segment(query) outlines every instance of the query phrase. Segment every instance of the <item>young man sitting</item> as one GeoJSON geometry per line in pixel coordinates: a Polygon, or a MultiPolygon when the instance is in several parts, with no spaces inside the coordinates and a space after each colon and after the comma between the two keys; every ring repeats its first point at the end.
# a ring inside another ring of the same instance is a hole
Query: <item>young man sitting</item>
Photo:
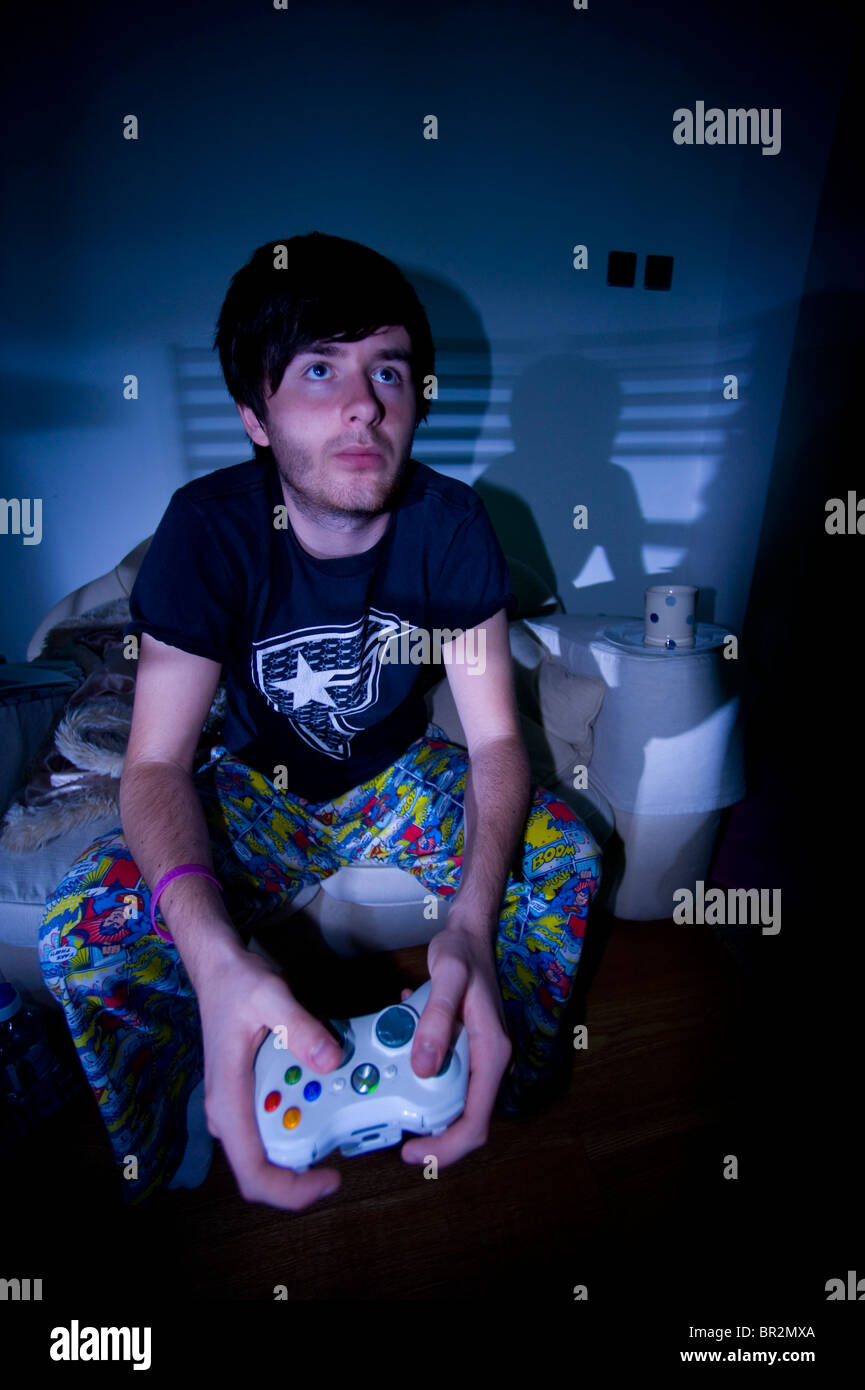
{"type": "Polygon", "coordinates": [[[458,1019],[469,1033],[470,1077],[465,1111],[443,1134],[408,1139],[401,1157],[416,1164],[432,1153],[443,1167],[484,1144],[497,1096],[512,1112],[549,1066],[580,955],[588,906],[599,885],[600,851],[576,813],[541,788],[533,788],[516,712],[507,624],[516,611],[507,566],[484,507],[473,489],[410,459],[414,432],[426,415],[435,354],[427,318],[414,291],[394,264],[358,243],[316,233],[261,247],[233,278],[218,321],[214,346],[257,457],[187,484],[174,494],[149,548],[131,594],[128,633],[140,636],[133,721],[119,795],[123,828],[102,837],[76,861],[48,902],[39,942],[43,973],[61,1006],[106,1124],[129,1201],[204,1181],[218,1136],[245,1198],[298,1211],[338,1188],[338,1170],[319,1166],[300,1174],[267,1162],[253,1112],[253,1061],[268,1030],[284,1026],[287,1048],[321,1074],[340,1064],[340,1050],[326,1027],[302,1008],[273,965],[246,949],[253,923],[345,864],[372,861],[405,868],[450,907],[427,952],[432,990],[415,1035],[410,1062],[420,1077],[438,1073],[458,1019]],[[427,721],[422,666],[397,659],[400,645],[387,637],[411,630],[448,635],[444,667],[466,735],[467,752],[427,721]],[[223,740],[197,768],[195,751],[222,672],[228,697],[223,740]]]}

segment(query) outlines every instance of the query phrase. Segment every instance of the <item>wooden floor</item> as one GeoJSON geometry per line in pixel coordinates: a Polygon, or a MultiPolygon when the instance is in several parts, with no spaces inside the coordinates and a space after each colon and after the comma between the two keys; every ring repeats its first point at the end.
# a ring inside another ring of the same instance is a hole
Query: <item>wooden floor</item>
{"type": "MultiPolygon", "coordinates": [[[[3,1186],[5,1196],[4,1270],[42,1276],[46,1288],[70,1294],[99,1269],[107,1279],[115,1269],[127,1296],[159,1287],[166,1296],[197,1300],[273,1300],[275,1286],[285,1286],[289,1300],[367,1299],[499,1299],[518,1282],[535,1294],[572,1299],[574,1286],[585,1283],[596,1300],[618,1288],[655,1295],[665,1287],[729,1288],[729,1267],[736,1267],[740,1292],[769,1257],[776,1280],[794,1264],[802,1242],[784,1209],[791,1188],[778,1180],[778,1157],[760,1119],[760,1035],[745,974],[707,927],[678,928],[669,923],[622,923],[595,913],[581,970],[583,992],[571,1020],[588,1024],[588,1049],[575,1053],[566,1091],[531,1121],[495,1117],[487,1146],[428,1181],[393,1148],[354,1159],[330,1156],[344,1175],[340,1193],[297,1215],[242,1201],[220,1146],[202,1188],[167,1194],[143,1210],[124,1207],[102,1125],[88,1091],[19,1154],[3,1186]],[[740,1177],[724,1179],[726,1155],[737,1156],[740,1177]],[[762,1257],[755,1222],[767,1233],[762,1257]]],[[[425,977],[425,948],[346,962],[329,973],[321,1012],[369,1012],[397,998],[400,985],[417,986],[425,977]]],[[[310,980],[295,987],[311,1008],[318,1002],[310,980]]]]}

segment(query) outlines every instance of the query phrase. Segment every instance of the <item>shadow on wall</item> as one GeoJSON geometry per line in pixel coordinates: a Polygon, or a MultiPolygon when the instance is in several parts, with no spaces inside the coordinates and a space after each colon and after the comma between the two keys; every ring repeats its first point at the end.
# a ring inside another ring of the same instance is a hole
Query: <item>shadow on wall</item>
{"type": "MultiPolygon", "coordinates": [[[[697,622],[730,622],[730,614],[717,611],[717,589],[705,579],[750,562],[728,544],[757,469],[765,473],[767,423],[755,381],[760,355],[787,330],[792,305],[763,321],[726,327],[718,334],[664,331],[653,338],[626,336],[620,338],[621,366],[604,367],[575,352],[547,356],[528,367],[513,384],[511,410],[512,453],[492,459],[474,486],[487,506],[505,550],[541,572],[569,612],[642,615],[645,587],[662,582],[698,585],[697,622]],[[739,377],[739,400],[724,401],[721,385],[728,372],[739,377]],[[625,396],[622,384],[626,379],[652,388],[651,394],[625,396]],[[587,507],[587,528],[574,528],[574,506],[587,507]],[[626,419],[626,408],[647,418],[626,419]],[[643,478],[640,497],[633,477],[643,478]]],[[[614,360],[618,344],[604,341],[605,353],[614,360]]]]}
{"type": "MultiPolygon", "coordinates": [[[[415,455],[433,466],[464,464],[467,478],[480,466],[484,469],[473,485],[486,506],[505,553],[532,568],[569,611],[641,614],[644,588],[654,582],[693,582],[688,555],[693,523],[646,520],[630,472],[612,462],[624,399],[619,383],[623,368],[602,366],[572,350],[538,356],[532,336],[494,344],[499,367],[493,377],[493,351],[479,315],[457,286],[416,267],[403,265],[427,311],[436,343],[440,398],[416,436],[415,455]],[[645,569],[643,547],[652,545],[680,552],[685,568],[645,569]],[[559,592],[564,562],[569,576],[583,576],[577,595],[559,592]],[[574,505],[588,508],[588,529],[574,529],[574,505]],[[494,398],[494,392],[505,392],[507,405],[494,398]],[[512,371],[508,362],[525,363],[512,371]]],[[[651,343],[641,334],[620,339],[623,356],[645,375],[657,351],[670,355],[664,339],[675,338],[674,352],[684,358],[683,338],[697,335],[664,333],[651,343]]],[[[697,620],[714,622],[715,590],[703,585],[698,599],[697,620]]],[[[614,361],[618,343],[606,340],[604,350],[614,361]]],[[[698,340],[705,350],[706,334],[698,340]]]]}
{"type": "MultiPolygon", "coordinates": [[[[573,574],[581,573],[600,543],[612,573],[609,578],[579,591],[583,611],[617,611],[611,599],[613,575],[618,591],[639,594],[649,581],[642,566],[638,539],[644,527],[634,484],[627,472],[609,461],[620,408],[619,387],[613,373],[573,354],[543,357],[516,379],[511,394],[511,435],[515,451],[492,462],[474,486],[487,507],[505,551],[535,568],[556,593],[558,580],[544,537],[556,552],[566,546],[573,556],[573,574]],[[587,529],[574,529],[574,506],[587,507],[587,529]],[[531,509],[515,490],[515,486],[531,494],[531,509]]],[[[572,595],[558,595],[565,609],[573,609],[572,595]]]]}
{"type": "Polygon", "coordinates": [[[433,405],[429,424],[418,431],[415,453],[433,466],[463,462],[489,512],[505,553],[534,569],[570,612],[641,615],[644,589],[651,583],[691,583],[699,587],[697,621],[741,626],[762,513],[769,458],[775,449],[776,410],[787,373],[786,347],[800,306],[791,301],[762,316],[707,328],[633,332],[569,345],[562,335],[541,356],[532,338],[490,345],[477,314],[457,287],[405,266],[427,309],[437,344],[441,399],[433,405]],[[732,373],[738,380],[738,398],[724,399],[724,380],[732,373]],[[726,611],[718,610],[719,576],[728,576],[726,611]],[[574,507],[587,507],[588,528],[574,528],[574,507]],[[470,400],[453,401],[454,384],[470,400]]]}

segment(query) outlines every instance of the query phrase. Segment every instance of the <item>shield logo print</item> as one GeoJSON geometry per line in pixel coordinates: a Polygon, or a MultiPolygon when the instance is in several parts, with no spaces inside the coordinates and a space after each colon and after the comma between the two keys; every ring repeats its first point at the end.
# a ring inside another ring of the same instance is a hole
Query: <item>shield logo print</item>
{"type": "Polygon", "coordinates": [[[350,756],[350,741],[358,729],[349,722],[350,716],[358,714],[378,701],[382,643],[379,634],[400,629],[400,620],[396,615],[369,608],[365,616],[350,624],[303,628],[252,644],[252,680],[271,708],[288,717],[295,731],[313,748],[340,760],[350,756]]]}

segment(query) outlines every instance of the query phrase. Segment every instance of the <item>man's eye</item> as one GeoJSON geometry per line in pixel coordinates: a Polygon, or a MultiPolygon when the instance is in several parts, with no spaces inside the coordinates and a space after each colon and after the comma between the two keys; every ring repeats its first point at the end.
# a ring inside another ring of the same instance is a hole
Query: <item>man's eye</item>
{"type": "MultiPolygon", "coordinates": [[[[316,362],[309,365],[304,371],[303,375],[316,374],[311,378],[318,381],[328,379],[317,373],[324,372],[330,373],[332,369],[329,363],[323,362],[316,362]]],[[[394,368],[387,365],[376,369],[376,374],[382,372],[391,374],[384,384],[398,385],[402,383],[402,375],[394,368]]]]}

